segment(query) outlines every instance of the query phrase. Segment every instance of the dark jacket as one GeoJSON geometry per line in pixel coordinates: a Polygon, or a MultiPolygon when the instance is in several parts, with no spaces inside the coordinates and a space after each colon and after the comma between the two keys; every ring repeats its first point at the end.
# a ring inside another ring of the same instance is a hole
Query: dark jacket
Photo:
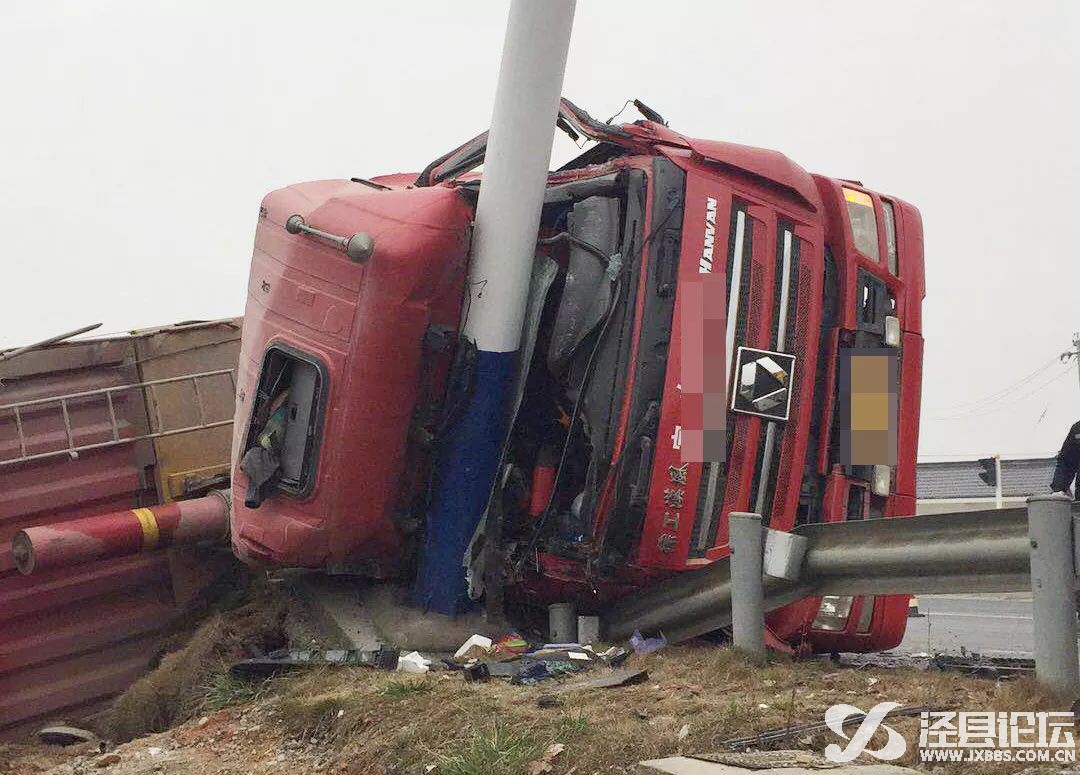
{"type": "MultiPolygon", "coordinates": [[[[1077,475],[1080,468],[1080,421],[1071,427],[1065,440],[1057,456],[1057,461],[1051,487],[1053,492],[1067,492],[1077,475]]],[[[1078,496],[1080,493],[1074,490],[1078,496]]]]}

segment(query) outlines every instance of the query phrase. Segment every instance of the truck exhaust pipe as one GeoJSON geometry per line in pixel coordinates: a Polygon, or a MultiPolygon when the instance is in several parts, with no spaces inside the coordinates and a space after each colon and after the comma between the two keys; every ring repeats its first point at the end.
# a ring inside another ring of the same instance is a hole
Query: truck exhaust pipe
{"type": "Polygon", "coordinates": [[[223,491],[212,491],[210,495],[201,498],[117,512],[54,524],[31,527],[17,532],[12,540],[12,550],[16,566],[21,573],[27,575],[40,571],[130,555],[173,545],[224,541],[228,536],[231,502],[229,494],[223,491]]]}

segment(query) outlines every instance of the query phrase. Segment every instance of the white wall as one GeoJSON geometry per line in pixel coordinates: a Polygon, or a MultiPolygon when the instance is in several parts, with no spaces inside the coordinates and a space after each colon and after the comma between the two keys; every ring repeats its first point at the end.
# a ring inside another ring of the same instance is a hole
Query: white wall
{"type": "MultiPolygon", "coordinates": [[[[917,501],[917,514],[936,514],[961,511],[993,510],[995,506],[995,498],[978,498],[976,499],[921,499],[917,501]]],[[[1020,497],[1005,497],[1003,501],[1003,508],[1011,508],[1025,506],[1026,498],[1020,497]]]]}

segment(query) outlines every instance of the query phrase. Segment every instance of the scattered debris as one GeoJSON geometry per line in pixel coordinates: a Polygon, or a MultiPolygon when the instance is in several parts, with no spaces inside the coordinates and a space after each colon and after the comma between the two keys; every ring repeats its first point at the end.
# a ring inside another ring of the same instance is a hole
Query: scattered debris
{"type": "Polygon", "coordinates": [[[468,666],[464,670],[464,677],[466,681],[485,681],[491,677],[491,673],[487,663],[478,662],[468,666]]]}
{"type": "Polygon", "coordinates": [[[558,687],[557,692],[562,693],[583,689],[613,688],[623,686],[642,683],[648,680],[648,672],[644,670],[636,670],[625,668],[619,668],[600,676],[571,683],[558,687]]]}
{"type": "Polygon", "coordinates": [[[513,632],[501,637],[495,644],[492,650],[492,657],[497,660],[511,659],[528,651],[529,646],[528,642],[517,633],[513,632]]]}
{"type": "Polygon", "coordinates": [[[521,684],[533,684],[558,675],[575,672],[585,668],[581,663],[576,663],[568,660],[545,658],[547,659],[526,659],[521,662],[522,668],[512,679],[512,683],[521,684]]]}
{"type": "Polygon", "coordinates": [[[979,654],[950,655],[946,654],[939,654],[930,659],[930,665],[936,669],[956,671],[975,676],[997,679],[1012,678],[1023,675],[1034,675],[1035,671],[1034,659],[1014,658],[986,657],[979,654]]]}
{"type": "Polygon", "coordinates": [[[629,640],[629,644],[635,653],[644,655],[659,650],[667,645],[666,637],[660,632],[658,636],[646,637],[639,631],[635,630],[629,640]]]}
{"type": "MultiPolygon", "coordinates": [[[[112,773],[123,775],[248,775],[312,775],[316,773],[377,772],[424,773],[427,766],[444,773],[501,773],[523,775],[554,741],[567,746],[543,775],[595,773],[653,771],[634,767],[638,761],[682,753],[704,772],[749,763],[731,758],[720,741],[822,719],[823,709],[840,700],[867,708],[858,698],[845,699],[846,689],[866,693],[869,677],[881,678],[871,691],[888,686],[888,699],[903,703],[1002,710],[1041,709],[1067,710],[1072,700],[1043,691],[1034,681],[1022,680],[998,683],[940,671],[841,669],[826,690],[821,677],[835,670],[824,660],[794,661],[780,656],[763,668],[751,665],[735,650],[697,644],[669,647],[654,656],[631,655],[619,671],[611,669],[598,648],[582,671],[547,679],[534,687],[511,685],[512,673],[534,657],[528,654],[500,663],[490,656],[476,662],[495,672],[485,684],[464,682],[464,674],[412,675],[352,667],[300,671],[260,686],[260,692],[214,711],[199,710],[180,726],[99,753],[95,744],[0,748],[0,772],[14,775],[112,773]],[[612,689],[586,688],[593,680],[623,675],[647,667],[639,683],[612,689]],[[120,757],[119,763],[94,766],[106,752],[120,757]],[[690,731],[681,742],[676,736],[685,724],[690,731]],[[157,758],[147,755],[150,747],[163,749],[157,758]]],[[[767,742],[760,748],[802,748],[820,753],[828,742],[843,741],[825,728],[767,742]]],[[[918,733],[919,717],[891,718],[888,722],[911,743],[918,733]]],[[[996,765],[971,770],[974,775],[1018,775],[1025,765],[996,765]]],[[[808,765],[774,758],[775,764],[808,765]]]]}
{"type": "Polygon", "coordinates": [[[532,761],[527,766],[527,771],[528,775],[543,775],[553,770],[552,761],[565,750],[565,745],[560,743],[551,743],[540,758],[532,761]]]}
{"type": "Polygon", "coordinates": [[[681,741],[688,737],[690,732],[690,727],[688,724],[684,724],[680,729],[677,734],[677,739],[681,741]]]}
{"type": "MultiPolygon", "coordinates": [[[[822,720],[803,724],[770,729],[751,737],[727,740],[722,745],[729,750],[738,751],[753,747],[760,747],[777,741],[814,733],[828,729],[826,722],[822,720]]],[[[890,717],[909,716],[918,715],[923,712],[944,710],[940,706],[919,705],[896,708],[889,713],[890,717]]],[[[866,717],[865,713],[848,715],[842,723],[844,727],[860,725],[866,717]]]]}
{"type": "Polygon", "coordinates": [[[94,766],[98,768],[105,768],[121,762],[121,757],[115,753],[111,753],[100,757],[94,762],[94,766]]]}
{"type": "Polygon", "coordinates": [[[229,668],[233,675],[242,678],[263,678],[296,669],[330,665],[368,666],[384,670],[393,670],[398,667],[399,653],[397,649],[382,646],[376,650],[327,650],[323,651],[279,649],[264,656],[243,660],[235,663],[229,668]]]}
{"type": "Polygon", "coordinates": [[[454,660],[460,663],[464,663],[470,659],[478,659],[489,655],[493,645],[492,640],[486,636],[474,634],[461,645],[454,655],[454,660]]]}
{"type": "Polygon", "coordinates": [[[892,669],[905,667],[920,670],[930,669],[960,672],[968,675],[996,680],[1003,680],[1034,675],[1035,668],[1033,659],[1014,657],[988,657],[976,653],[948,654],[932,654],[924,652],[909,654],[898,654],[885,652],[868,654],[846,654],[841,657],[839,664],[849,667],[892,669]]]}
{"type": "Polygon", "coordinates": [[[37,732],[38,738],[45,744],[65,746],[83,742],[95,742],[98,738],[93,732],[80,728],[59,725],[43,728],[37,732]]]}
{"type": "Polygon", "coordinates": [[[432,661],[423,657],[417,650],[401,656],[397,659],[396,670],[408,673],[425,673],[429,671],[432,661]]]}
{"type": "Polygon", "coordinates": [[[617,667],[628,659],[631,652],[624,648],[620,647],[612,647],[607,650],[598,656],[607,663],[610,667],[617,667]]]}

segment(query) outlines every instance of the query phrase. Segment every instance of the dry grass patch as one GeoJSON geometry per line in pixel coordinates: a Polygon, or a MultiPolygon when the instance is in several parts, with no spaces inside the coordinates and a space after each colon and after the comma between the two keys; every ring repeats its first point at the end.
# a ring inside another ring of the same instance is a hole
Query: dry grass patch
{"type": "Polygon", "coordinates": [[[256,694],[257,686],[246,685],[228,675],[227,668],[230,663],[249,655],[249,648],[265,649],[282,640],[281,629],[285,614],[285,603],[268,589],[260,588],[253,595],[252,602],[232,611],[213,615],[199,627],[181,648],[164,656],[156,668],[139,679],[116,699],[99,723],[105,737],[118,741],[126,741],[144,734],[166,730],[203,712],[230,704],[251,700],[256,694]]]}
{"type": "MultiPolygon", "coordinates": [[[[415,772],[436,764],[436,772],[463,775],[476,772],[520,773],[553,742],[567,745],[555,772],[578,766],[578,772],[615,771],[646,758],[721,750],[723,741],[786,725],[822,721],[826,708],[841,701],[867,709],[881,701],[948,706],[960,710],[1064,709],[1070,704],[1026,680],[1002,685],[954,674],[910,669],[877,670],[842,668],[822,659],[797,663],[780,656],[757,668],[731,649],[708,646],[671,647],[646,657],[633,657],[630,665],[649,669],[649,681],[639,685],[562,693],[560,707],[539,708],[536,699],[559,685],[551,681],[535,686],[515,686],[498,680],[467,684],[458,673],[440,673],[409,679],[361,668],[324,670],[275,681],[280,700],[275,716],[291,735],[330,743],[352,772],[415,772]]],[[[821,751],[832,738],[831,734],[788,740],[776,747],[821,751]]],[[[918,736],[918,718],[890,721],[913,745],[918,736]]],[[[1019,771],[999,764],[984,772],[1019,771]]],[[[966,765],[963,773],[980,773],[976,766],[966,765]]]]}

